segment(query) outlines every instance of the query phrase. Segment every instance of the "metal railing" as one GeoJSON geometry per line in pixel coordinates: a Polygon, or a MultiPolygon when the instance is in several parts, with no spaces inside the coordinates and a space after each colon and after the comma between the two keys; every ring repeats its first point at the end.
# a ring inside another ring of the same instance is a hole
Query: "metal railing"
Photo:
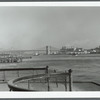
{"type": "Polygon", "coordinates": [[[51,91],[50,84],[55,83],[58,88],[58,84],[60,83],[64,85],[65,87],[65,91],[72,91],[72,86],[73,86],[72,82],[73,84],[72,79],[72,73],[71,75],[72,71],[70,68],[67,73],[66,71],[64,72],[58,72],[52,73],[48,73],[48,70],[46,70],[46,74],[33,75],[29,76],[20,77],[9,81],[8,84],[9,89],[10,87],[10,91],[41,91],[41,89],[39,90],[37,89],[31,89],[31,86],[29,85],[33,84],[33,88],[35,87],[34,84],[35,83],[36,83],[39,84],[37,83],[43,84],[41,83],[45,84],[46,87],[47,85],[47,90],[45,91],[51,91]],[[25,81],[27,83],[27,87],[22,87],[18,86],[18,82],[19,83],[22,82],[23,86],[25,81]]]}
{"type": "MultiPolygon", "coordinates": [[[[0,72],[4,72],[1,74],[3,74],[3,78],[2,81],[6,81],[5,82],[9,80],[5,80],[8,78],[5,78],[9,75],[6,75],[6,72],[11,72],[9,71],[16,72],[18,78],[19,77],[21,76],[20,73],[21,75],[20,71],[37,71],[41,70],[39,71],[44,70],[45,74],[48,73],[48,66],[45,67],[39,68],[0,68],[0,72]]],[[[25,75],[24,74],[24,76],[25,76],[25,75]]]]}

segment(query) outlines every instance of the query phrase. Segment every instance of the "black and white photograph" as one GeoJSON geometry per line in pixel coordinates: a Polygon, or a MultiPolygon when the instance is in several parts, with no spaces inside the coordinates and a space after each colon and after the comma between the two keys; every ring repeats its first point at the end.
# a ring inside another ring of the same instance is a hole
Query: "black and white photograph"
{"type": "Polygon", "coordinates": [[[70,6],[72,7],[64,6],[52,6],[54,7],[46,6],[0,6],[0,92],[4,91],[11,92],[15,91],[19,92],[20,91],[25,92],[23,91],[30,92],[44,92],[57,91],[70,92],[75,91],[73,92],[80,91],[100,91],[100,7],[78,7],[70,6]]]}

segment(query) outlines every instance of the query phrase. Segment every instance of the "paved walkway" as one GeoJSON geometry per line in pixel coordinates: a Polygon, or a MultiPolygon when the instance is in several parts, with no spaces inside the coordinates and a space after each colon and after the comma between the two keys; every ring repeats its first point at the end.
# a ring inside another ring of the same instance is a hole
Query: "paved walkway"
{"type": "MultiPolygon", "coordinates": [[[[73,86],[73,91],[100,91],[100,86],[97,85],[92,83],[74,83],[73,86]]],[[[65,91],[65,88],[63,84],[58,84],[58,88],[56,85],[57,84],[52,83],[51,85],[50,83],[51,91],[65,91]]],[[[36,83],[32,85],[31,88],[33,87],[33,88],[38,90],[45,91],[47,90],[47,86],[46,88],[44,84],[37,83],[39,84],[36,83]]],[[[1,93],[3,91],[9,91],[9,89],[7,85],[7,83],[1,82],[0,83],[0,89],[1,93]]],[[[22,85],[24,84],[20,84],[21,88],[23,86],[24,87],[25,85],[27,89],[28,87],[28,85],[26,84],[22,85]]]]}

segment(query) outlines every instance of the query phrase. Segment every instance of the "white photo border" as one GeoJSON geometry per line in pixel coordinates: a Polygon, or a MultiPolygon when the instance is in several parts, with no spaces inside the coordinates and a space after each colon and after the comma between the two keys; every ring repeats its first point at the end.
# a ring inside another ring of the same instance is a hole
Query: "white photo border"
{"type": "MultiPolygon", "coordinates": [[[[0,92],[0,98],[100,98],[100,92],[94,92],[88,91],[90,92],[0,92]]],[[[95,1],[97,2],[92,1],[91,3],[90,1],[82,2],[84,1],[80,2],[74,2],[70,1],[72,2],[0,2],[0,7],[4,7],[8,6],[6,7],[10,6],[9,7],[13,6],[11,7],[18,6],[16,7],[22,6],[27,7],[27,6],[42,7],[49,7],[47,6],[52,7],[100,7],[100,1],[95,1]]]]}

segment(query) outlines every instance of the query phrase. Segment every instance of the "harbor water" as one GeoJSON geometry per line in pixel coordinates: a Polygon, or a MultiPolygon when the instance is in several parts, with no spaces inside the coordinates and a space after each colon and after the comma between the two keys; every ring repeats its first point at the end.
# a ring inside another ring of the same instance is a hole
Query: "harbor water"
{"type": "MultiPolygon", "coordinates": [[[[27,59],[20,63],[9,63],[11,64],[5,63],[6,64],[2,63],[0,64],[0,68],[11,68],[20,67],[18,68],[23,67],[42,67],[49,66],[49,69],[53,69],[53,70],[55,69],[59,71],[64,71],[70,69],[74,70],[73,71],[72,73],[73,77],[73,80],[76,81],[91,81],[95,82],[99,84],[100,82],[100,55],[98,54],[94,54],[96,55],[80,55],[76,56],[68,55],[45,55],[33,56],[33,58],[31,59],[27,59]]],[[[5,75],[11,79],[15,77],[16,76],[16,72],[10,72],[10,75],[7,71],[5,75]]],[[[24,75],[22,76],[28,75],[34,73],[29,71],[27,71],[23,73],[20,72],[20,76],[24,75]]],[[[4,77],[3,76],[1,71],[0,74],[0,78],[4,77]]]]}

